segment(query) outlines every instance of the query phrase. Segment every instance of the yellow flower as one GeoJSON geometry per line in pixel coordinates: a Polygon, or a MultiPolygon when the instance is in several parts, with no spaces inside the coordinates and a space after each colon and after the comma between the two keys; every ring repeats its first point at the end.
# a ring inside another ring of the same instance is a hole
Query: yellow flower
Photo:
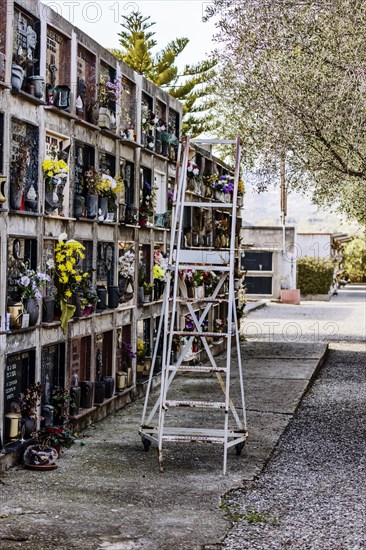
{"type": "Polygon", "coordinates": [[[82,278],[80,275],[76,275],[75,278],[76,281],[79,282],[83,279],[82,278]]]}
{"type": "Polygon", "coordinates": [[[65,296],[68,297],[68,298],[72,296],[72,292],[70,290],[66,290],[65,292],[65,296]]]}

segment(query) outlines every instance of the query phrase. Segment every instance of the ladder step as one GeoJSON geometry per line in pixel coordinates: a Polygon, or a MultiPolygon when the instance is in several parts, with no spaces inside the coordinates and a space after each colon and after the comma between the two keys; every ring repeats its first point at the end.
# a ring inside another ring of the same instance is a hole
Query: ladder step
{"type": "Polygon", "coordinates": [[[198,302],[207,303],[224,303],[229,301],[229,299],[227,298],[215,298],[217,299],[209,298],[188,298],[180,297],[175,301],[182,303],[194,303],[198,302]]]}
{"type": "Polygon", "coordinates": [[[226,208],[232,210],[233,203],[231,202],[200,202],[188,201],[184,201],[182,206],[188,207],[192,207],[207,208],[211,207],[212,208],[226,208]]]}
{"type": "Polygon", "coordinates": [[[209,337],[214,337],[218,338],[227,337],[228,335],[227,333],[213,332],[207,332],[187,331],[174,331],[173,333],[174,335],[185,336],[209,337]]]}
{"type": "Polygon", "coordinates": [[[203,366],[201,365],[196,366],[190,365],[181,365],[178,367],[174,365],[170,365],[166,368],[170,371],[188,372],[205,373],[217,372],[222,373],[226,373],[226,367],[203,366]]]}
{"type": "Polygon", "coordinates": [[[178,407],[176,408],[182,407],[193,408],[214,409],[225,409],[225,402],[217,402],[195,401],[183,401],[173,400],[169,400],[164,403],[167,408],[172,407],[178,407]]]}
{"type": "Polygon", "coordinates": [[[208,271],[216,271],[229,272],[230,270],[230,266],[226,265],[225,266],[221,265],[216,265],[201,263],[201,262],[198,264],[193,262],[190,264],[179,264],[179,269],[183,270],[187,269],[191,269],[192,267],[196,267],[196,269],[201,269],[201,267],[203,267],[208,271]]]}
{"type": "Polygon", "coordinates": [[[208,139],[200,138],[192,138],[191,140],[190,138],[190,143],[203,144],[236,144],[238,140],[222,139],[216,139],[206,138],[208,139]]]}

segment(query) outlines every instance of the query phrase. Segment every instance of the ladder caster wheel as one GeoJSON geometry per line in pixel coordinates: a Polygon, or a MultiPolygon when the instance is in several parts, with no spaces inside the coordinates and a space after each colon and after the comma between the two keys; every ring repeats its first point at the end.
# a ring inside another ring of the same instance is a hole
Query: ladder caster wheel
{"type": "Polygon", "coordinates": [[[146,438],[142,438],[142,442],[144,449],[145,452],[148,452],[151,445],[151,441],[150,440],[146,438]]]}
{"type": "Polygon", "coordinates": [[[240,442],[242,443],[239,443],[235,445],[236,453],[237,456],[240,456],[244,447],[245,443],[244,442],[240,442]]]}

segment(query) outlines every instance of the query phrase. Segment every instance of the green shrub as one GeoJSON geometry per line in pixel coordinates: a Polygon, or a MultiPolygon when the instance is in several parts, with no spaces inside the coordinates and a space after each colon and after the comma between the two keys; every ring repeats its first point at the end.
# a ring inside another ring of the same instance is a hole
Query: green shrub
{"type": "Polygon", "coordinates": [[[366,239],[356,236],[351,242],[345,244],[344,251],[344,268],[348,274],[351,282],[358,283],[366,282],[366,239]]]}
{"type": "Polygon", "coordinates": [[[317,259],[308,257],[304,257],[297,261],[297,285],[300,290],[302,295],[328,294],[329,291],[333,282],[333,265],[331,261],[322,259],[317,259]]]}

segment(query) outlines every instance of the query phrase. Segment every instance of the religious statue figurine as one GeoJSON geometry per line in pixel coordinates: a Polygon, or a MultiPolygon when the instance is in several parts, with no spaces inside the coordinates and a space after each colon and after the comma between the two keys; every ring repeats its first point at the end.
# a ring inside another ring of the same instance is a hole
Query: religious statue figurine
{"type": "Polygon", "coordinates": [[[34,54],[37,42],[37,34],[31,26],[27,26],[27,58],[30,62],[34,60],[34,54]]]}
{"type": "Polygon", "coordinates": [[[72,378],[72,385],[73,387],[77,387],[78,385],[78,374],[75,372],[72,378]]]}

